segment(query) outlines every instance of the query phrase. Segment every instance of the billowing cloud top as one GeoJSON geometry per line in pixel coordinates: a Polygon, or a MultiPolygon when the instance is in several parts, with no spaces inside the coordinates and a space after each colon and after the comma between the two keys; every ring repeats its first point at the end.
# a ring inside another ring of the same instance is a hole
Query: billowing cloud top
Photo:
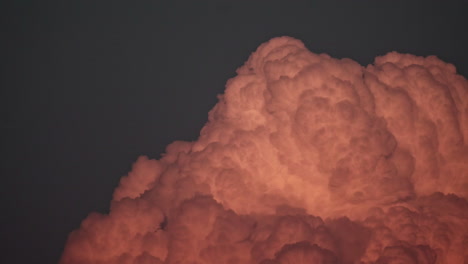
{"type": "Polygon", "coordinates": [[[468,263],[468,81],[456,73],[455,67],[432,56],[426,58],[393,52],[376,59],[374,64],[364,67],[349,59],[334,59],[327,55],[310,53],[299,40],[281,36],[261,45],[237,71],[238,75],[227,82],[225,93],[211,112],[198,140],[194,142],[175,142],[167,147],[167,152],[160,161],[140,157],[115,191],[109,215],[92,214],[82,222],[81,229],[71,232],[60,264],[107,263],[230,263],[468,263]]]}

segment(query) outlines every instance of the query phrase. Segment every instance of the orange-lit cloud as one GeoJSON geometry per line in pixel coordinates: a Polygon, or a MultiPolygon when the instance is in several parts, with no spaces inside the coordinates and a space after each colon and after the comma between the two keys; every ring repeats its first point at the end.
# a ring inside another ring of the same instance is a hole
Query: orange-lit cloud
{"type": "Polygon", "coordinates": [[[468,263],[468,81],[457,74],[454,67],[434,57],[425,58],[393,52],[376,59],[374,64],[364,67],[349,59],[336,59],[324,54],[317,55],[308,51],[300,41],[289,37],[280,37],[261,45],[237,71],[238,75],[227,82],[225,94],[209,114],[209,119],[196,142],[173,142],[159,161],[140,157],[127,177],[123,177],[115,192],[109,215],[91,214],[75,232],[71,232],[60,264],[98,263],[102,264],[201,263],[468,263]]]}

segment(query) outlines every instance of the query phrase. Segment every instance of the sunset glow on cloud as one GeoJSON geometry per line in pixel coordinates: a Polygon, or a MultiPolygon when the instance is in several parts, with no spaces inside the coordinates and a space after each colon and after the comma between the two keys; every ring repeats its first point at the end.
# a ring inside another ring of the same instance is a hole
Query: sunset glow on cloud
{"type": "Polygon", "coordinates": [[[376,58],[374,64],[364,67],[350,59],[335,59],[325,54],[313,54],[300,41],[289,37],[279,37],[262,44],[237,71],[237,76],[227,81],[225,92],[211,112],[197,142],[173,142],[159,161],[141,157],[134,163],[133,170],[122,179],[114,194],[109,215],[92,213],[82,222],[81,227],[70,234],[60,264],[94,263],[98,264],[215,263],[276,263],[468,263],[468,81],[457,73],[455,67],[432,56],[426,58],[392,52],[376,58]]]}

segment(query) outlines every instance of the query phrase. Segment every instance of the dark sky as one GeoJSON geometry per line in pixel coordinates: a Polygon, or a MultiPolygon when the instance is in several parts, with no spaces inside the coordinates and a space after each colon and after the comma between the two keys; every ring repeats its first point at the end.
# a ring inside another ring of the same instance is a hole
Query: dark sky
{"type": "Polygon", "coordinates": [[[3,241],[0,263],[57,263],[69,232],[78,227],[90,211],[107,212],[113,191],[121,176],[125,176],[139,155],[158,158],[168,144],[175,140],[196,140],[210,110],[217,101],[217,95],[223,93],[225,83],[260,44],[275,36],[287,35],[301,39],[311,51],[339,58],[347,57],[367,66],[376,56],[395,51],[425,56],[436,55],[443,60],[455,64],[460,74],[468,76],[467,10],[462,7],[463,1],[376,1],[239,1],[217,1],[210,4],[199,1],[12,1],[0,5],[2,35],[1,118],[2,135],[0,235],[3,241]]]}

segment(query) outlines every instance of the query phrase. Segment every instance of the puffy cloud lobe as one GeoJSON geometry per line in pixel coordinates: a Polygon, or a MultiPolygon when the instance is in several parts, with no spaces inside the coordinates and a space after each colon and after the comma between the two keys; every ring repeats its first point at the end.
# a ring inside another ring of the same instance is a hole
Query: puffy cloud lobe
{"type": "Polygon", "coordinates": [[[225,94],[209,114],[209,119],[196,142],[173,142],[161,160],[140,157],[127,177],[123,177],[115,192],[109,215],[92,214],[70,236],[61,260],[61,264],[98,263],[357,263],[463,263],[468,261],[468,165],[468,82],[457,74],[454,67],[432,56],[425,58],[393,52],[376,59],[374,64],[364,67],[349,59],[334,59],[327,55],[310,53],[299,40],[281,36],[261,45],[237,71],[238,75],[227,82],[225,94]]]}
{"type": "Polygon", "coordinates": [[[141,156],[134,164],[132,172],[130,172],[128,176],[126,176],[121,179],[121,183],[118,187],[114,192],[114,200],[120,200],[127,197],[132,199],[138,197],[151,188],[156,182],[163,169],[163,165],[158,161],[149,159],[145,156],[141,156]]]}
{"type": "Polygon", "coordinates": [[[261,264],[279,264],[296,263],[300,264],[304,263],[331,264],[337,263],[337,260],[333,253],[329,251],[323,249],[314,244],[314,246],[307,242],[300,242],[293,244],[289,244],[283,247],[276,255],[274,260],[266,260],[261,262],[261,264]]]}

